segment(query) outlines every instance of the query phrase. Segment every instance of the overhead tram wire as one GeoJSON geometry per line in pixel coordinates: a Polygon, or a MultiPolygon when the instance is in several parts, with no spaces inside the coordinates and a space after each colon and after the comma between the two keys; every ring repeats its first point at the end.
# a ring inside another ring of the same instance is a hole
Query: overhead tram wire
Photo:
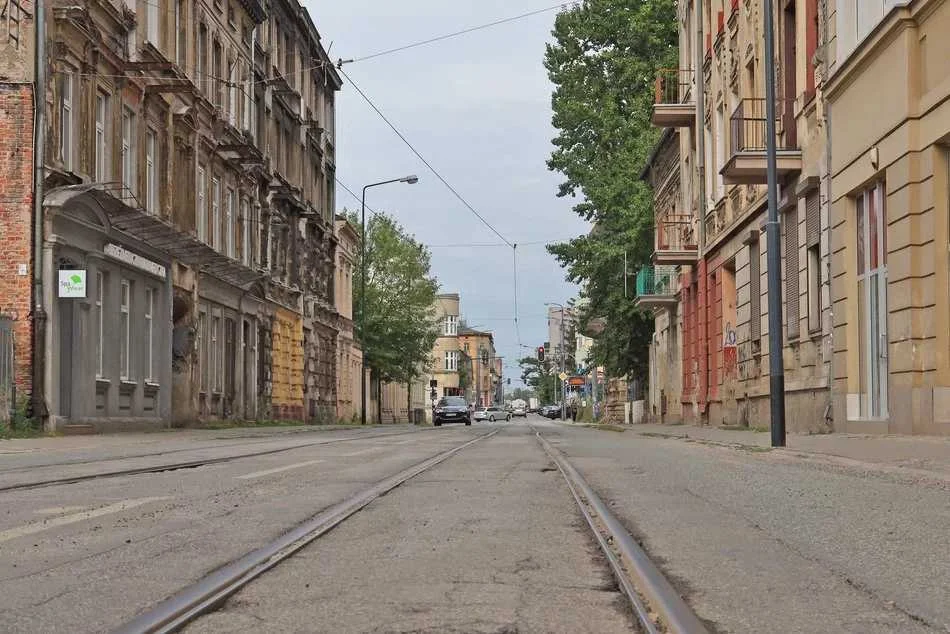
{"type": "Polygon", "coordinates": [[[567,2],[498,20],[476,26],[402,46],[347,60],[339,60],[339,65],[361,62],[438,42],[474,32],[501,25],[567,7],[573,3],[567,2]]]}

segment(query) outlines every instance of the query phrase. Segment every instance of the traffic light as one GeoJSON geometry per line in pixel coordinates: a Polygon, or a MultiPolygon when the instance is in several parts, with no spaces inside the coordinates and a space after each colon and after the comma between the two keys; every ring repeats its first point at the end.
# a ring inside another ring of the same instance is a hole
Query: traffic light
{"type": "Polygon", "coordinates": [[[430,379],[430,384],[429,382],[430,388],[435,389],[437,386],[438,385],[438,381],[435,379],[430,379]]]}
{"type": "Polygon", "coordinates": [[[507,380],[507,385],[511,385],[511,380],[509,377],[507,380]]]}
{"type": "Polygon", "coordinates": [[[537,354],[538,360],[543,362],[544,361],[545,355],[544,346],[539,346],[537,350],[537,354]]]}

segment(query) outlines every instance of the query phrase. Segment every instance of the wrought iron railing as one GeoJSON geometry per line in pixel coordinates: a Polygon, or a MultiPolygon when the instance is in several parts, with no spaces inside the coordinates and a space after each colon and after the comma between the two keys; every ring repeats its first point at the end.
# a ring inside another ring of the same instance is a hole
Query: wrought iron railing
{"type": "Polygon", "coordinates": [[[673,295],[673,284],[676,274],[676,267],[672,266],[647,266],[640,269],[637,274],[636,281],[636,293],[638,297],[658,295],[673,295]]]}
{"type": "Polygon", "coordinates": [[[655,103],[668,105],[683,104],[691,102],[692,98],[693,73],[691,69],[659,69],[655,81],[655,103]]]}
{"type": "Polygon", "coordinates": [[[656,217],[655,240],[656,251],[689,251],[698,249],[693,226],[693,217],[689,214],[674,214],[670,213],[656,217]]]}
{"type": "MultiPolygon", "coordinates": [[[[731,131],[732,151],[737,152],[766,152],[767,141],[766,124],[766,100],[762,98],[746,98],[741,101],[731,117],[731,131]]],[[[786,125],[782,135],[778,133],[783,118],[788,119],[784,102],[780,99],[776,105],[776,150],[793,150],[798,149],[797,140],[793,125],[786,125]]]]}

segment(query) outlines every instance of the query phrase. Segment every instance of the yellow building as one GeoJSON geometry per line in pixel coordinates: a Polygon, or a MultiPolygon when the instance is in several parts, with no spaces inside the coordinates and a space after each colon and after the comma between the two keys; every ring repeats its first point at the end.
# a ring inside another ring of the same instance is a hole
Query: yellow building
{"type": "Polygon", "coordinates": [[[469,403],[474,403],[478,406],[487,406],[493,404],[495,397],[495,390],[500,377],[496,375],[495,364],[496,355],[492,333],[479,331],[467,328],[459,331],[458,339],[460,351],[462,352],[460,363],[465,363],[468,367],[467,375],[470,383],[464,391],[464,395],[469,403]]]}
{"type": "Polygon", "coordinates": [[[272,411],[276,419],[304,420],[304,367],[303,344],[303,323],[300,315],[284,309],[276,309],[273,325],[272,380],[273,387],[272,398],[272,411]]]}
{"type": "Polygon", "coordinates": [[[430,381],[435,381],[435,388],[437,397],[454,395],[463,395],[460,388],[459,380],[460,347],[458,338],[460,307],[460,299],[457,293],[437,295],[435,314],[441,326],[440,334],[434,346],[430,372],[430,381]]]}
{"type": "Polygon", "coordinates": [[[861,0],[859,16],[853,3],[838,3],[829,25],[831,40],[828,78],[825,93],[833,134],[831,169],[832,284],[834,307],[834,371],[833,398],[836,429],[844,431],[950,435],[950,323],[948,234],[950,230],[950,152],[950,2],[943,0],[914,0],[895,7],[883,0],[861,0]]]}
{"type": "Polygon", "coordinates": [[[337,382],[337,418],[342,421],[349,421],[359,417],[362,405],[360,396],[362,364],[362,351],[354,336],[353,311],[353,298],[354,264],[359,244],[359,237],[354,229],[344,217],[338,215],[335,224],[337,240],[337,251],[335,273],[335,306],[340,318],[340,326],[337,338],[336,378],[337,382]]]}

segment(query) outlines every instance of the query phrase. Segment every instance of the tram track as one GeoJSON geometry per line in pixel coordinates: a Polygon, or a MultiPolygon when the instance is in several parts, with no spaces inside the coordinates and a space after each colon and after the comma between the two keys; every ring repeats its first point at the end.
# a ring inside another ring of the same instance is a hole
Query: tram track
{"type": "MultiPolygon", "coordinates": [[[[419,431],[404,431],[395,433],[369,434],[344,438],[325,439],[283,447],[216,457],[203,458],[93,473],[0,485],[0,493],[72,484],[101,479],[159,473],[191,469],[249,458],[278,454],[304,448],[348,442],[372,440],[423,433],[419,431]]],[[[189,451],[198,451],[214,449],[222,446],[214,446],[152,453],[70,463],[65,463],[66,466],[77,466],[124,460],[133,460],[189,451]]],[[[46,464],[26,469],[14,473],[28,473],[61,465],[46,464]]],[[[440,430],[425,430],[430,432],[446,433],[440,430]]]]}

